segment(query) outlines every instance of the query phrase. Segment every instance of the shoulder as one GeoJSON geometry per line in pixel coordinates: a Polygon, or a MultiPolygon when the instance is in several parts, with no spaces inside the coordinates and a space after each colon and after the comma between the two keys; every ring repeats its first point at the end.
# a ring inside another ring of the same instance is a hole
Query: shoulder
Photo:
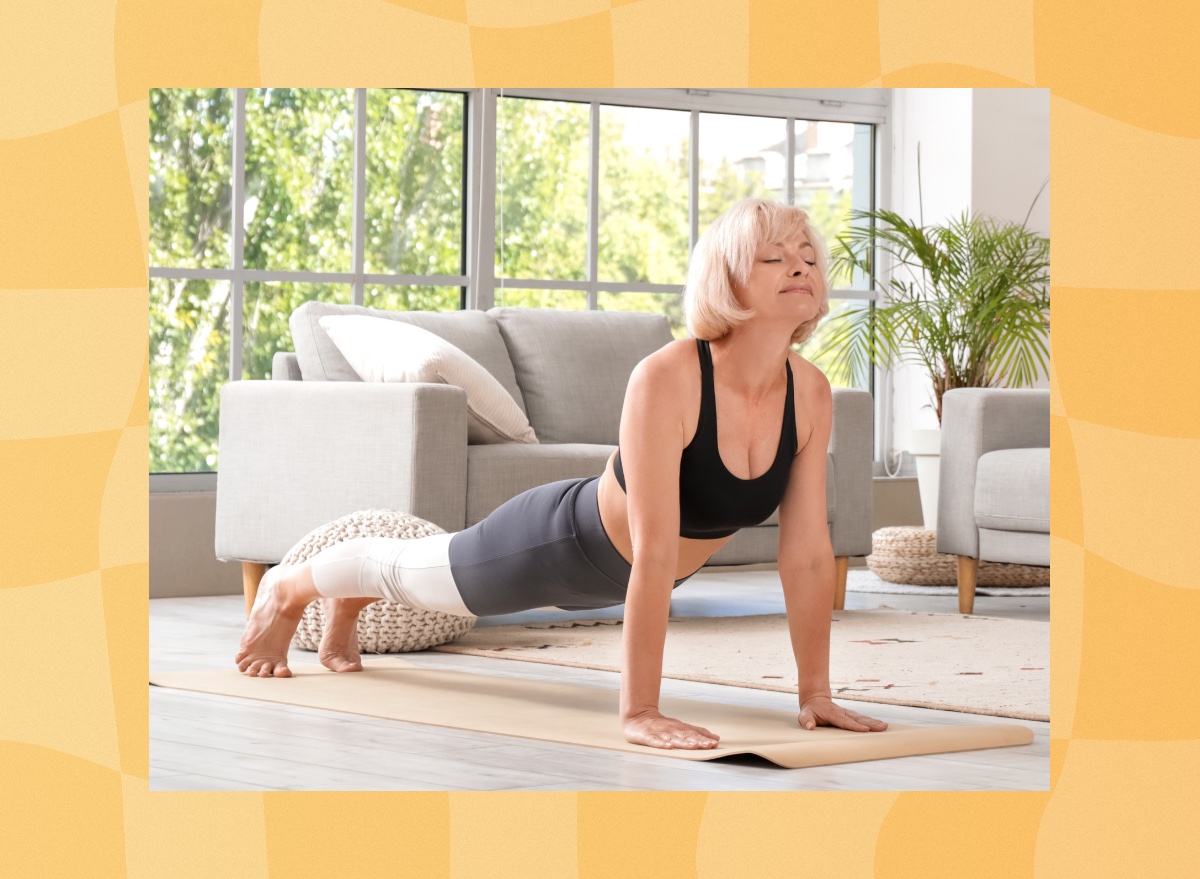
{"type": "Polygon", "coordinates": [[[794,389],[796,399],[812,402],[831,400],[831,387],[827,376],[815,365],[794,351],[789,349],[788,356],[792,368],[794,389]]]}
{"type": "Polygon", "coordinates": [[[635,379],[653,382],[657,387],[678,390],[686,386],[693,373],[699,377],[696,340],[691,338],[673,340],[642,359],[635,367],[631,381],[635,379]]]}
{"type": "Polygon", "coordinates": [[[689,347],[693,361],[696,357],[694,339],[681,339],[670,342],[645,357],[634,366],[628,381],[626,395],[626,405],[674,410],[689,392],[691,381],[699,382],[699,370],[694,361],[690,369],[697,374],[693,380],[686,365],[689,347]]]}
{"type": "Polygon", "coordinates": [[[794,351],[789,349],[788,358],[792,367],[794,399],[798,443],[797,454],[801,451],[818,427],[824,425],[827,430],[832,418],[832,390],[827,376],[815,365],[794,351]]]}

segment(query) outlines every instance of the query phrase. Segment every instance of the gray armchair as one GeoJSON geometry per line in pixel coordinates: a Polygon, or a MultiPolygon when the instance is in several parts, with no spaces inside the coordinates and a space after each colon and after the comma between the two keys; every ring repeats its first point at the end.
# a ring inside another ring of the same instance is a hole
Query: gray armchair
{"type": "Polygon", "coordinates": [[[936,551],[958,555],[958,592],[960,613],[972,613],[979,560],[1049,567],[1050,562],[1049,541],[1049,390],[1037,389],[957,388],[943,395],[936,551]]]}

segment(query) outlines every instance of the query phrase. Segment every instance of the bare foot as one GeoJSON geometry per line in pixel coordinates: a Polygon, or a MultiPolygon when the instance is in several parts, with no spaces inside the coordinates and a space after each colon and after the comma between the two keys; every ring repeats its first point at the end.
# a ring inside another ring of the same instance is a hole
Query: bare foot
{"type": "Polygon", "coordinates": [[[360,610],[379,598],[322,598],[324,622],[318,655],[321,664],[335,672],[347,672],[362,671],[357,632],[357,623],[360,610]]]}
{"type": "Polygon", "coordinates": [[[294,566],[277,565],[269,569],[262,579],[235,659],[240,671],[251,676],[271,677],[290,677],[292,673],[286,664],[288,648],[304,612],[308,599],[302,596],[293,581],[294,566]]]}

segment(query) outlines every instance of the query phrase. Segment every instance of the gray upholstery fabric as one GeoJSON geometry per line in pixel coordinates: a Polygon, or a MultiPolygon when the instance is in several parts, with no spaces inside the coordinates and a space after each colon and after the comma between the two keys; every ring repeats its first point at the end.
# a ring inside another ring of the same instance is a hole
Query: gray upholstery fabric
{"type": "Polygon", "coordinates": [[[827,473],[827,484],[833,481],[833,492],[837,499],[831,538],[835,556],[865,556],[872,552],[873,510],[873,474],[874,416],[873,399],[867,391],[845,388],[832,388],[833,418],[829,447],[834,463],[827,473]]]}
{"type": "Polygon", "coordinates": [[[467,469],[467,415],[465,391],[450,385],[352,382],[280,382],[261,380],[230,382],[220,390],[220,444],[217,489],[215,553],[218,559],[277,563],[294,543],[314,528],[353,511],[377,507],[404,510],[452,532],[464,528],[467,469]]]}
{"type": "Polygon", "coordinates": [[[629,377],[639,361],[673,340],[668,319],[663,315],[637,313],[496,307],[487,312],[497,321],[524,397],[529,421],[542,443],[609,443],[618,443],[621,411],[629,377]]]}
{"type": "Polygon", "coordinates": [[[600,474],[615,446],[578,443],[559,443],[534,445],[506,444],[474,445],[468,446],[467,475],[466,526],[479,522],[503,503],[525,490],[553,481],[600,474]]]}
{"type": "Polygon", "coordinates": [[[274,354],[272,360],[272,379],[278,381],[301,381],[302,377],[297,356],[292,352],[280,352],[274,354]]]}
{"type": "Polygon", "coordinates": [[[360,381],[358,376],[320,324],[318,319],[327,315],[364,315],[405,322],[436,334],[474,359],[498,380],[525,413],[525,402],[516,378],[507,349],[494,320],[488,313],[477,310],[466,310],[451,312],[403,312],[313,301],[309,301],[298,307],[291,315],[289,324],[302,377],[306,381],[360,381]]]}
{"type": "Polygon", "coordinates": [[[1050,537],[1049,532],[1010,531],[979,528],[980,559],[990,561],[1041,566],[1050,567],[1050,537]]]}
{"type": "Polygon", "coordinates": [[[779,529],[777,525],[764,525],[740,530],[719,550],[709,560],[710,565],[732,565],[766,563],[774,563],[778,561],[779,529]]]}
{"type": "MultiPolygon", "coordinates": [[[[999,450],[1049,448],[1049,390],[1043,389],[957,388],[944,393],[942,423],[936,548],[938,552],[980,558],[979,530],[975,515],[976,491],[980,460],[985,454],[999,450]]],[[[1038,506],[1035,512],[1049,509],[1047,502],[1038,506]]],[[[1004,559],[986,559],[990,561],[1008,561],[1004,559]]]]}
{"type": "Polygon", "coordinates": [[[976,524],[980,527],[999,530],[1050,533],[1050,448],[1035,449],[1015,449],[994,451],[981,456],[978,467],[974,507],[976,524]]]}

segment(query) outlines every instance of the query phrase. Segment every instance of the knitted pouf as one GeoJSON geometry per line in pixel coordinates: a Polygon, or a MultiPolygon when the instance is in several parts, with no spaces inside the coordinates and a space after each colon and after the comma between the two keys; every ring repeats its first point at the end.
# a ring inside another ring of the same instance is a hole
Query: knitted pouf
{"type": "MultiPolygon", "coordinates": [[[[914,585],[957,585],[957,556],[936,552],[936,532],[917,527],[897,526],[876,530],[872,536],[872,553],[865,558],[868,568],[884,581],[914,585]]],[[[1049,586],[1049,567],[979,561],[975,583],[980,586],[1049,586]]]]}
{"type": "MultiPolygon", "coordinates": [[[[367,606],[359,613],[357,631],[360,651],[366,653],[390,653],[419,651],[454,640],[475,626],[475,618],[412,608],[387,599],[380,599],[367,606]]],[[[387,509],[369,509],[348,514],[313,530],[287,552],[280,564],[295,564],[305,561],[327,547],[348,539],[367,536],[378,536],[410,539],[446,532],[435,524],[399,511],[387,509]]],[[[307,606],[291,644],[296,647],[314,651],[318,649],[324,625],[322,602],[318,599],[307,606]]]]}

